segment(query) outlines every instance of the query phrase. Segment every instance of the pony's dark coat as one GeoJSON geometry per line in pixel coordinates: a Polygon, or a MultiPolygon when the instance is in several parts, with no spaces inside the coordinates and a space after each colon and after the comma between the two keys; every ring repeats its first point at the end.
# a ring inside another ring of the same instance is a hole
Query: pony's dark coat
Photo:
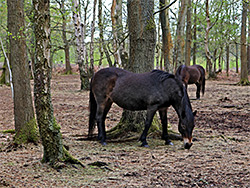
{"type": "Polygon", "coordinates": [[[144,130],[140,138],[143,146],[148,146],[146,139],[147,133],[155,113],[159,111],[160,116],[163,128],[163,132],[162,136],[165,140],[167,145],[171,143],[168,137],[167,128],[167,109],[171,104],[176,111],[179,117],[179,130],[185,140],[185,148],[190,148],[192,144],[192,133],[194,125],[194,117],[189,99],[185,88],[182,84],[174,75],[158,70],[154,70],[151,72],[138,74],[117,68],[106,68],[97,72],[92,78],[90,88],[90,99],[89,136],[91,136],[95,125],[95,121],[97,121],[98,129],[98,139],[100,139],[102,144],[106,144],[105,119],[108,112],[113,102],[125,109],[134,111],[139,110],[147,110],[147,115],[144,130]]]}
{"type": "Polygon", "coordinates": [[[199,65],[194,65],[190,66],[180,65],[177,70],[176,73],[176,77],[183,81],[187,89],[189,83],[190,84],[194,84],[197,86],[196,97],[198,100],[200,97],[200,92],[202,89],[202,93],[204,96],[205,88],[205,71],[203,67],[199,65]]]}

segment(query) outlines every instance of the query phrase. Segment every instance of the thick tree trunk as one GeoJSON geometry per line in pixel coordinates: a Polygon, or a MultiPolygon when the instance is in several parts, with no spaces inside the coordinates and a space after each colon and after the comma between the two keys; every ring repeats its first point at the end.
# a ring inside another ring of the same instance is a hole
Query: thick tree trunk
{"type": "Polygon", "coordinates": [[[243,85],[249,85],[248,75],[247,62],[247,57],[246,40],[246,26],[247,12],[247,8],[248,4],[247,2],[243,0],[242,20],[241,31],[241,69],[240,84],[243,85]]]}
{"type": "MultiPolygon", "coordinates": [[[[156,39],[156,30],[154,21],[153,17],[154,1],[152,0],[127,0],[128,18],[128,27],[130,35],[130,54],[129,63],[127,69],[133,72],[139,73],[151,71],[154,66],[154,54],[156,39]]],[[[119,135],[125,130],[128,130],[137,132],[139,128],[143,128],[145,120],[145,111],[139,111],[135,112],[124,110],[122,117],[118,125],[118,130],[120,126],[124,127],[118,132],[116,131],[112,132],[119,135]]],[[[117,130],[116,126],[113,130],[117,130]]]]}
{"type": "Polygon", "coordinates": [[[14,112],[15,128],[16,134],[14,140],[16,143],[37,142],[38,140],[38,131],[34,113],[29,76],[29,68],[27,59],[26,54],[26,45],[24,32],[25,30],[24,10],[24,6],[23,1],[9,0],[7,1],[8,7],[8,31],[11,33],[10,38],[10,57],[12,68],[13,77],[14,95],[14,112]]]}

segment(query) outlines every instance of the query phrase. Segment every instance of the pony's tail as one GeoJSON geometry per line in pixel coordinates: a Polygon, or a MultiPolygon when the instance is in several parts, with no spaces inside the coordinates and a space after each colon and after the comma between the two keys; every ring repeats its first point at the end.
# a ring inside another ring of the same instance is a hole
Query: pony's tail
{"type": "Polygon", "coordinates": [[[94,95],[92,91],[91,87],[90,85],[89,101],[89,109],[90,113],[89,116],[89,123],[88,138],[91,138],[93,135],[93,133],[95,126],[96,119],[94,118],[96,117],[97,105],[94,95]]]}

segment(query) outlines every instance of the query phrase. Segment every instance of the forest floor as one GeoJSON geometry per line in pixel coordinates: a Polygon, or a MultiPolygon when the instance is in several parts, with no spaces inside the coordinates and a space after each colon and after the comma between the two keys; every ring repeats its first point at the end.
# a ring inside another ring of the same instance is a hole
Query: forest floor
{"type": "MultiPolygon", "coordinates": [[[[65,168],[55,170],[48,165],[41,163],[43,153],[42,144],[31,144],[20,146],[16,148],[9,147],[14,134],[1,132],[5,130],[14,129],[13,106],[10,88],[6,86],[0,86],[0,187],[228,187],[250,187],[250,87],[233,85],[239,81],[238,74],[231,72],[228,78],[224,73],[220,74],[216,80],[207,80],[205,95],[199,100],[194,100],[196,87],[193,85],[189,86],[188,91],[193,109],[198,111],[196,118],[196,124],[193,133],[195,140],[190,150],[184,150],[182,141],[174,140],[174,146],[165,146],[163,140],[149,135],[148,141],[150,148],[142,148],[137,140],[108,140],[108,145],[104,147],[98,141],[85,141],[88,128],[88,91],[80,92],[80,81],[78,75],[67,75],[54,74],[52,81],[52,99],[55,117],[60,125],[64,144],[68,146],[71,154],[83,162],[86,168],[76,165],[66,165],[65,168]]],[[[121,116],[122,109],[114,105],[108,115],[106,124],[108,129],[114,126],[118,123],[121,116]]],[[[168,116],[171,129],[177,132],[177,116],[171,106],[168,116]]]]}

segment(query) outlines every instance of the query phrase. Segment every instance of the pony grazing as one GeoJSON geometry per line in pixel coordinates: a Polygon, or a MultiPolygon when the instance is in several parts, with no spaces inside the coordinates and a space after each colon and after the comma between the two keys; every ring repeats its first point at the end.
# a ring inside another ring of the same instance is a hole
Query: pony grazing
{"type": "Polygon", "coordinates": [[[202,93],[204,96],[205,88],[205,71],[203,67],[199,65],[194,65],[190,66],[180,65],[177,70],[176,73],[176,77],[180,79],[185,85],[187,90],[188,84],[194,84],[197,86],[196,97],[198,99],[200,99],[200,92],[202,89],[202,93]]]}
{"type": "Polygon", "coordinates": [[[159,111],[159,113],[163,129],[162,136],[166,144],[172,145],[172,143],[169,139],[167,128],[167,109],[171,104],[177,113],[179,118],[179,122],[178,129],[183,138],[185,148],[188,149],[192,146],[192,133],[194,126],[194,117],[195,113],[193,113],[189,99],[185,88],[180,80],[176,79],[174,75],[158,70],[153,70],[152,72],[137,74],[118,68],[111,67],[113,68],[108,68],[102,69],[95,74],[92,79],[90,85],[90,93],[89,104],[90,108],[89,123],[89,129],[88,136],[91,137],[95,126],[95,122],[97,122],[98,130],[98,138],[104,146],[106,143],[105,121],[107,114],[110,109],[113,102],[122,108],[133,111],[143,110],[147,110],[147,112],[144,130],[140,138],[143,146],[148,147],[146,137],[156,111],[159,111]]]}

